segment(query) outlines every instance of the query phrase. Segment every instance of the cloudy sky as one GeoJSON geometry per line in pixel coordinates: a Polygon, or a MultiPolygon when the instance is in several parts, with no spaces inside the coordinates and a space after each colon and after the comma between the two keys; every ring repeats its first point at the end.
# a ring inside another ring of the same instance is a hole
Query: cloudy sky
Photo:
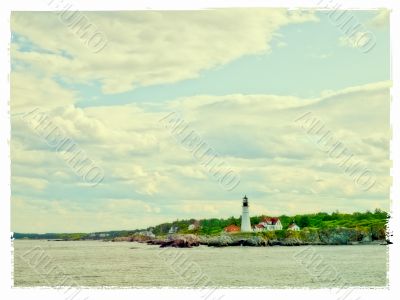
{"type": "Polygon", "coordinates": [[[178,219],[240,216],[242,196],[249,196],[251,214],[275,215],[337,210],[347,212],[389,208],[390,165],[389,156],[390,127],[389,122],[390,57],[388,15],[385,11],[352,11],[347,14],[354,26],[359,24],[356,34],[350,37],[328,12],[304,12],[266,9],[250,10],[227,9],[184,12],[124,12],[60,14],[17,12],[11,16],[11,90],[12,230],[19,232],[83,232],[140,228],[178,219]],[[232,190],[225,189],[210,172],[160,120],[172,113],[177,116],[241,179],[232,190]],[[362,188],[329,153],[324,152],[303,121],[307,114],[324,125],[324,129],[365,167],[377,183],[367,190],[362,188]],[[89,184],[66,159],[68,152],[55,147],[34,124],[38,119],[27,121],[26,114],[33,111],[48,120],[49,128],[55,128],[104,173],[104,179],[95,186],[89,184]],[[99,34],[90,42],[73,22],[74,18],[86,21],[99,34]],[[366,36],[375,42],[366,52],[366,36]]]}

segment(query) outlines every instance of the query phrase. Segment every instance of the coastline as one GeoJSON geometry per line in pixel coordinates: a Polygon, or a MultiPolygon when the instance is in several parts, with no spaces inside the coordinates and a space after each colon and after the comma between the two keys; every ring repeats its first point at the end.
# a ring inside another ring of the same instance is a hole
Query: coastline
{"type": "Polygon", "coordinates": [[[177,248],[190,248],[202,245],[210,247],[239,247],[243,246],[256,247],[287,246],[308,246],[325,245],[329,246],[336,245],[388,245],[392,243],[388,240],[366,240],[354,241],[344,238],[340,240],[334,238],[323,240],[306,241],[299,238],[294,238],[290,237],[281,239],[270,239],[254,235],[253,236],[236,234],[222,234],[218,236],[199,236],[191,234],[176,234],[163,237],[149,238],[141,236],[136,236],[115,238],[110,241],[115,242],[133,242],[144,243],[150,245],[159,245],[160,248],[170,247],[177,248]]]}

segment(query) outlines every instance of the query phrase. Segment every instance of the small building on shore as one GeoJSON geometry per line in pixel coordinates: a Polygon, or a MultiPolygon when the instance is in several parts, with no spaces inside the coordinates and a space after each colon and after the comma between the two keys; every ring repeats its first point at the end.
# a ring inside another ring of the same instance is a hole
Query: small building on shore
{"type": "Polygon", "coordinates": [[[177,232],[179,228],[176,226],[171,226],[171,227],[168,232],[168,234],[173,234],[177,233],[177,232]]]}
{"type": "Polygon", "coordinates": [[[138,233],[138,235],[145,236],[151,238],[155,238],[155,234],[151,231],[142,231],[138,233]]]}
{"type": "Polygon", "coordinates": [[[191,224],[188,226],[188,230],[191,231],[196,230],[200,228],[200,222],[196,220],[197,221],[195,221],[191,224]]]}
{"type": "Polygon", "coordinates": [[[224,232],[230,233],[235,232],[240,232],[241,230],[242,229],[238,226],[231,224],[233,225],[230,225],[224,228],[224,232]]]}
{"type": "Polygon", "coordinates": [[[300,227],[293,221],[293,223],[292,223],[288,226],[288,230],[296,231],[300,231],[300,227]]]}
{"type": "Polygon", "coordinates": [[[259,224],[255,225],[253,231],[257,232],[268,231],[278,230],[282,230],[282,224],[279,218],[273,217],[264,217],[259,224]]]}
{"type": "Polygon", "coordinates": [[[87,236],[89,236],[89,238],[94,239],[98,239],[105,238],[111,235],[108,233],[100,233],[96,232],[98,233],[91,233],[87,236]]]}

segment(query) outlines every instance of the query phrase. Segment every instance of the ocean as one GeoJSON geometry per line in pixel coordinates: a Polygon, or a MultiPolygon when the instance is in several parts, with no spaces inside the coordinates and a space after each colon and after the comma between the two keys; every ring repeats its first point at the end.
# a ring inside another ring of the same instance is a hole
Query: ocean
{"type": "Polygon", "coordinates": [[[12,242],[14,247],[14,287],[49,286],[130,287],[192,287],[201,288],[206,286],[213,287],[257,287],[280,288],[307,287],[312,288],[335,287],[367,287],[387,285],[387,272],[388,246],[378,245],[327,246],[271,247],[234,247],[216,248],[204,246],[180,249],[168,248],[131,242],[73,241],[17,240],[12,242]]]}

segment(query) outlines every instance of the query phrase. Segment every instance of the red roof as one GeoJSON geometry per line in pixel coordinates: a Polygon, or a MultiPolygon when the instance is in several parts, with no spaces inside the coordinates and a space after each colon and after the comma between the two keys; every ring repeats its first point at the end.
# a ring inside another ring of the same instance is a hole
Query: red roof
{"type": "Polygon", "coordinates": [[[230,225],[224,228],[225,233],[226,232],[236,232],[240,231],[240,227],[239,227],[235,225],[230,225]]]}
{"type": "Polygon", "coordinates": [[[262,222],[269,223],[271,223],[271,225],[275,225],[279,220],[279,218],[275,217],[266,217],[262,219],[262,222]]]}
{"type": "Polygon", "coordinates": [[[255,225],[255,227],[260,228],[264,228],[264,225],[260,224],[256,224],[258,225],[255,225]]]}

